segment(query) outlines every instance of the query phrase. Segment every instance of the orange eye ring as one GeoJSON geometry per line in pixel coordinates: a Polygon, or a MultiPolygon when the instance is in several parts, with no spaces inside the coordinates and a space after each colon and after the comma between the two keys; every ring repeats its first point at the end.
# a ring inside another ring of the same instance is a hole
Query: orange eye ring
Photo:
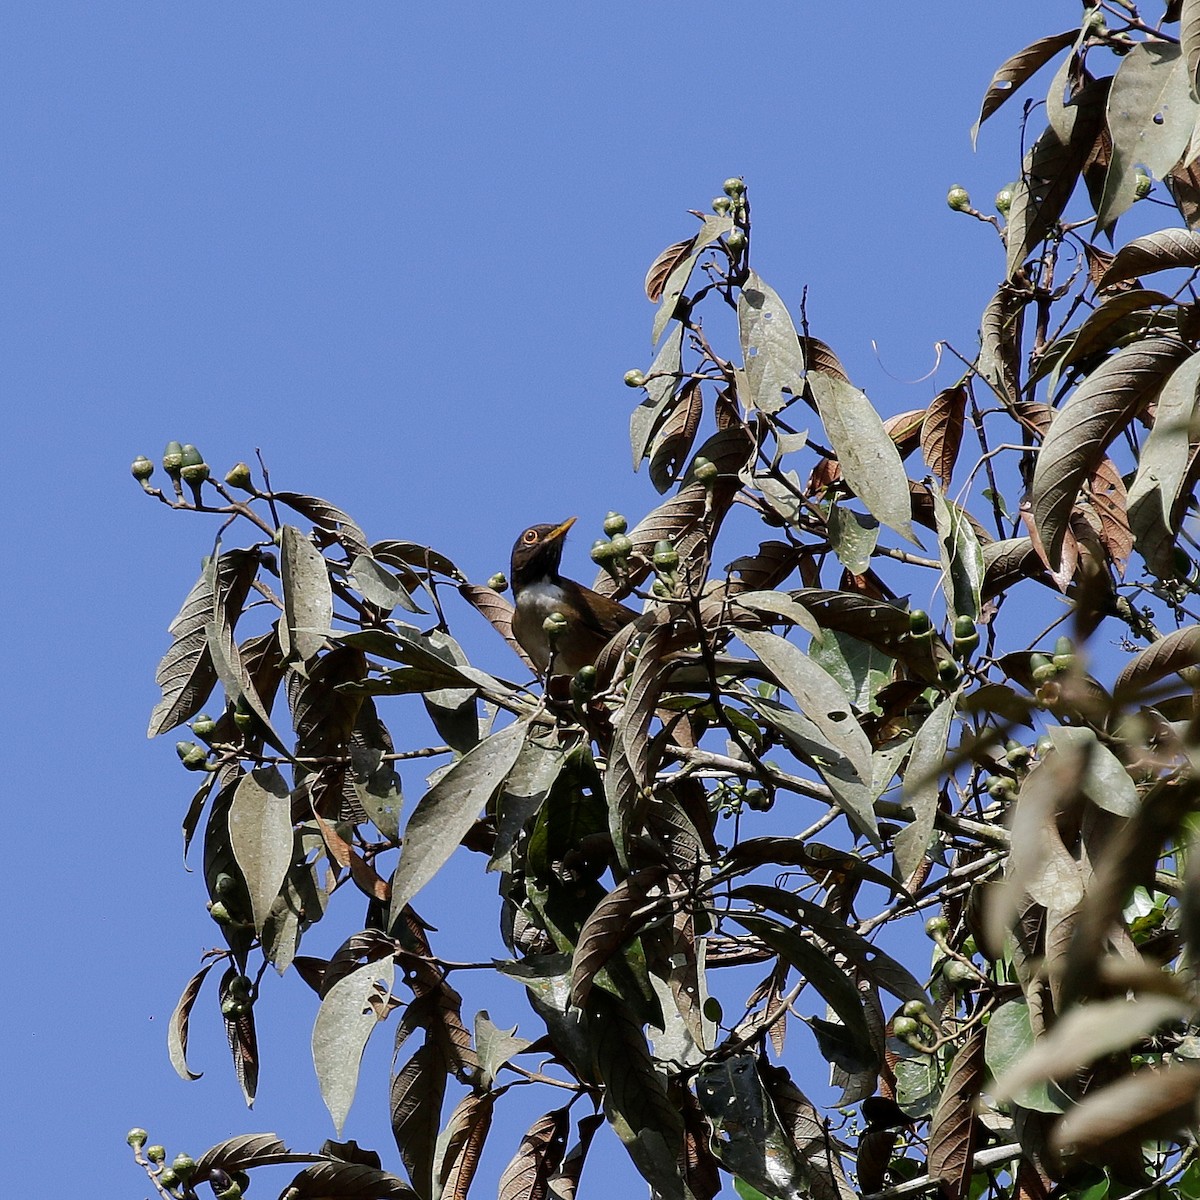
{"type": "Polygon", "coordinates": [[[530,529],[523,534],[522,541],[528,545],[532,545],[538,541],[538,535],[536,531],[532,529],[530,529]]]}

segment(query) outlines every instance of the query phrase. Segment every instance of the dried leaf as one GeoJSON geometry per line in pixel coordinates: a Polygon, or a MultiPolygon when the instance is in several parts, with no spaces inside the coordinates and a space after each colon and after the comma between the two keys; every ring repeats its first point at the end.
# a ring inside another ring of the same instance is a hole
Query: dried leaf
{"type": "Polygon", "coordinates": [[[941,1184],[941,1195],[948,1200],[961,1200],[967,1194],[973,1170],[977,1128],[975,1108],[984,1080],[984,1030],[976,1025],[956,1052],[944,1087],[931,1120],[927,1163],[929,1178],[941,1184]]]}
{"type": "Polygon", "coordinates": [[[451,1115],[439,1144],[441,1149],[440,1164],[436,1181],[439,1200],[465,1200],[476,1171],[485,1141],[491,1125],[496,1095],[489,1091],[481,1094],[472,1092],[464,1096],[451,1115]]]}
{"type": "Polygon", "coordinates": [[[752,270],[743,285],[737,301],[738,326],[749,391],[742,398],[747,407],[770,414],[778,411],[804,390],[805,364],[803,350],[791,316],[779,295],[752,270]]]}
{"type": "Polygon", "coordinates": [[[979,116],[972,130],[972,143],[974,147],[982,123],[1003,105],[1009,97],[1056,54],[1074,42],[1078,36],[1078,30],[1068,30],[1059,34],[1041,38],[1005,60],[994,74],[983,99],[979,116]]]}
{"type": "Polygon", "coordinates": [[[922,455],[927,465],[944,489],[949,487],[962,439],[967,392],[965,385],[959,384],[939,392],[926,410],[920,433],[922,455]]]}
{"type": "Polygon", "coordinates": [[[292,863],[294,841],[289,787],[277,767],[269,766],[255,769],[242,776],[235,790],[229,811],[230,844],[249,891],[255,927],[260,934],[292,863]]]}
{"type": "Polygon", "coordinates": [[[644,283],[645,292],[649,301],[657,304],[662,298],[665,283],[675,269],[688,258],[692,251],[695,240],[694,235],[666,248],[654,261],[648,270],[644,283]]]}
{"type": "Polygon", "coordinates": [[[539,1117],[524,1135],[516,1154],[503,1171],[498,1186],[498,1200],[545,1200],[550,1195],[549,1188],[550,1180],[557,1171],[566,1148],[569,1125],[569,1110],[564,1107],[539,1117]]]}
{"type": "Polygon", "coordinates": [[[650,461],[649,473],[652,483],[660,493],[665,493],[681,475],[692,447],[703,412],[703,398],[700,380],[687,380],[680,389],[675,403],[654,440],[649,453],[650,461]]]}
{"type": "Polygon", "coordinates": [[[1122,247],[1105,273],[1100,285],[1103,289],[1141,275],[1176,268],[1194,268],[1200,265],[1200,233],[1170,228],[1136,238],[1122,247]]]}
{"type": "Polygon", "coordinates": [[[1190,625],[1168,634],[1138,653],[1120,672],[1113,684],[1114,696],[1126,700],[1135,698],[1152,684],[1170,675],[1200,665],[1200,626],[1190,625]]]}
{"type": "Polygon", "coordinates": [[[199,1079],[203,1073],[192,1072],[187,1063],[188,1030],[191,1012],[205,978],[216,962],[210,962],[196,973],[185,987],[169,1021],[168,1034],[168,1051],[170,1060],[180,1077],[190,1081],[199,1079]]]}
{"type": "Polygon", "coordinates": [[[273,492],[272,497],[276,502],[284,504],[306,517],[319,529],[328,533],[339,542],[350,556],[372,553],[371,547],[363,531],[348,514],[326,501],[319,498],[292,492],[273,492]]]}

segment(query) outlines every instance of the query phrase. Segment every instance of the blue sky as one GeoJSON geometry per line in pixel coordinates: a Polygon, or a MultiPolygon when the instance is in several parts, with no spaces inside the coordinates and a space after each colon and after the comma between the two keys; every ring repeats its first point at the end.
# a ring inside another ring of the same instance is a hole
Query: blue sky
{"type": "MultiPolygon", "coordinates": [[[[1017,172],[1016,105],[993,119],[974,155],[967,134],[992,71],[1009,52],[1078,20],[1076,2],[912,3],[878,18],[871,7],[805,3],[406,4],[41,2],[7,14],[3,104],[2,375],[9,436],[2,485],[10,523],[3,745],[8,768],[7,986],[0,995],[6,1075],[17,1101],[5,1142],[45,1178],[60,1170],[96,1197],[145,1194],[122,1137],[141,1123],[174,1154],[247,1130],[273,1130],[299,1148],[330,1135],[307,1053],[315,999],[294,976],[275,983],[262,1003],[263,1079],[255,1112],[242,1110],[213,1005],[194,1019],[194,1057],[206,1077],[184,1085],[166,1062],[165,1024],[200,949],[215,944],[198,877],[181,871],[179,826],[194,778],[178,769],[170,736],[148,744],[143,735],[168,625],[216,532],[208,520],[172,514],[144,498],[126,470],[138,452],[157,458],[169,437],[197,443],[218,472],[261,447],[278,486],[322,495],[352,513],[371,535],[433,543],[479,581],[504,566],[514,533],[531,521],[580,516],[567,567],[590,577],[586,549],[610,507],[638,516],[657,501],[647,479],[628,470],[626,369],[648,364],[650,315],[640,280],[660,248],[687,235],[727,175],[745,175],[754,205],[756,269],[793,305],[807,285],[810,322],[886,414],[921,406],[960,373],[952,363],[926,381],[940,337],[973,354],[978,315],[1004,269],[988,230],[946,209],[947,186],[962,181],[981,207],[1017,172]]],[[[390,1155],[386,1107],[387,1031],[380,1031],[345,1133],[390,1155]]],[[[470,876],[480,895],[464,913],[461,886],[432,885],[419,908],[449,932],[491,921],[493,881],[470,876]]],[[[581,1195],[640,1194],[620,1155],[609,1151],[581,1195]]],[[[512,672],[506,650],[467,613],[461,637],[486,665],[512,672]]],[[[500,1024],[534,1028],[515,989],[477,998],[500,1024]]],[[[521,1130],[500,1137],[476,1189],[486,1196],[521,1130]]],[[[326,951],[353,929],[346,915],[310,947],[326,951]]]]}

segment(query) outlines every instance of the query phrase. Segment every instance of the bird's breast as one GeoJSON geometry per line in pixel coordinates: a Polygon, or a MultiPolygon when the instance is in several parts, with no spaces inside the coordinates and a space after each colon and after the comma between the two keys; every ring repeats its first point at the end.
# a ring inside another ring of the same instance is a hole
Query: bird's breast
{"type": "Polygon", "coordinates": [[[540,671],[546,671],[550,658],[549,642],[542,625],[551,613],[562,611],[565,595],[563,589],[555,583],[545,581],[524,586],[516,598],[516,609],[513,620],[513,634],[540,671]]]}

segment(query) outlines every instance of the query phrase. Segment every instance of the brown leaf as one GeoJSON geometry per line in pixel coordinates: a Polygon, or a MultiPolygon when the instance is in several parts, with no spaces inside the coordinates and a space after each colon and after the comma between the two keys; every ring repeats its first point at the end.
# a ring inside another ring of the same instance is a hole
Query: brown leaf
{"type": "Polygon", "coordinates": [[[1200,234],[1186,230],[1170,228],[1136,238],[1120,250],[1100,281],[1099,288],[1105,288],[1141,275],[1176,268],[1193,268],[1200,264],[1200,234]]]}
{"type": "Polygon", "coordinates": [[[668,246],[654,261],[650,267],[645,278],[644,285],[648,300],[653,303],[658,303],[662,298],[665,283],[677,266],[688,258],[696,240],[694,236],[668,246]]]}
{"type": "Polygon", "coordinates": [[[1177,166],[1170,171],[1164,181],[1176,205],[1188,226],[1193,229],[1200,225],[1200,160],[1193,160],[1190,164],[1177,166]]]}
{"type": "Polygon", "coordinates": [[[975,1107],[984,1079],[984,1029],[975,1026],[955,1055],[945,1084],[932,1117],[929,1137],[928,1170],[930,1178],[939,1181],[942,1196],[949,1200],[961,1200],[967,1194],[972,1174],[977,1131],[975,1107]]]}
{"type": "Polygon", "coordinates": [[[979,116],[972,132],[973,145],[977,137],[980,126],[991,115],[1025,82],[1056,54],[1074,42],[1078,35],[1078,30],[1073,29],[1039,39],[1004,61],[994,74],[983,99],[979,116]]]}
{"type": "Polygon", "coordinates": [[[193,1080],[199,1079],[202,1073],[191,1072],[186,1060],[188,1040],[188,1030],[191,1012],[205,978],[216,962],[210,962],[191,978],[185,988],[170,1019],[168,1031],[168,1044],[170,1061],[182,1079],[193,1080]]]}
{"type": "Polygon", "coordinates": [[[252,1107],[256,1093],[258,1077],[258,1052],[253,1010],[249,1004],[245,1004],[245,1011],[236,1015],[225,1015],[226,1002],[231,1000],[245,1002],[244,994],[231,992],[231,985],[235,979],[240,979],[240,970],[235,966],[231,966],[222,977],[219,992],[225,1030],[233,1061],[236,1074],[248,1107],[252,1107]]]}
{"type": "Polygon", "coordinates": [[[577,1144],[566,1154],[559,1171],[551,1180],[554,1197],[564,1200],[575,1200],[582,1169],[595,1132],[604,1124],[604,1116],[598,1113],[580,1119],[577,1124],[577,1144]]]}
{"type": "Polygon", "coordinates": [[[652,483],[660,493],[665,493],[680,476],[690,453],[703,412],[703,397],[700,380],[690,379],[683,384],[667,417],[656,435],[650,451],[649,473],[652,483]]]}
{"type": "Polygon", "coordinates": [[[441,1200],[464,1200],[476,1171],[485,1141],[492,1122],[495,1094],[491,1092],[477,1094],[472,1092],[465,1096],[452,1113],[445,1130],[445,1145],[437,1179],[438,1193],[441,1200]]]}
{"type": "Polygon", "coordinates": [[[907,457],[919,444],[921,432],[926,415],[926,408],[906,411],[884,420],[884,430],[895,444],[902,458],[907,457]]]}
{"type": "Polygon", "coordinates": [[[1140,652],[1122,669],[1114,683],[1114,695],[1123,700],[1132,699],[1152,684],[1174,673],[1181,672],[1200,664],[1200,626],[1190,625],[1172,632],[1140,652]]]}
{"type": "Polygon", "coordinates": [[[963,383],[939,392],[926,411],[920,434],[922,456],[944,491],[949,488],[963,433],[967,391],[963,383]]]}
{"type": "Polygon", "coordinates": [[[820,371],[840,379],[847,384],[851,381],[834,351],[824,342],[814,337],[801,335],[800,339],[805,361],[810,369],[820,371]]]}
{"type": "Polygon", "coordinates": [[[463,598],[485,617],[532,672],[537,673],[536,667],[512,633],[513,606],[502,596],[492,589],[483,586],[463,583],[459,587],[459,591],[463,598]]]}
{"type": "Polygon", "coordinates": [[[1027,297],[1021,292],[1007,284],[1002,284],[985,309],[981,321],[981,345],[977,369],[980,376],[986,381],[1001,400],[1011,404],[1019,399],[1021,389],[1020,380],[1021,350],[1023,315],[1027,297]]]}
{"type": "Polygon", "coordinates": [[[569,1117],[567,1108],[559,1108],[537,1119],[523,1137],[517,1152],[502,1174],[498,1185],[498,1200],[544,1200],[549,1194],[550,1179],[557,1171],[566,1148],[569,1117]]]}
{"type": "Polygon", "coordinates": [[[1091,499],[1101,523],[1100,537],[1117,574],[1123,577],[1134,542],[1127,509],[1127,493],[1121,474],[1111,459],[1105,456],[1093,472],[1090,483],[1091,499]]]}
{"type": "Polygon", "coordinates": [[[447,1079],[447,1064],[434,1037],[428,1034],[422,1045],[392,1078],[389,1100],[392,1130],[403,1163],[415,1190],[423,1198],[432,1194],[435,1149],[447,1079]]]}

